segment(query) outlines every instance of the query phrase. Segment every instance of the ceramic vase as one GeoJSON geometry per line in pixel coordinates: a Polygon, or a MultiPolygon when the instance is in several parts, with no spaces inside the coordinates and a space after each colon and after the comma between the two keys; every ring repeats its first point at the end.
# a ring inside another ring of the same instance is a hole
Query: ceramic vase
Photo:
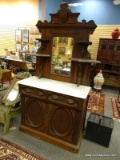
{"type": "Polygon", "coordinates": [[[104,83],[104,78],[102,72],[102,70],[100,70],[100,71],[94,78],[94,89],[98,90],[102,90],[102,86],[104,83]]]}
{"type": "Polygon", "coordinates": [[[118,28],[116,28],[111,34],[113,39],[118,39],[120,35],[120,32],[118,28]]]}

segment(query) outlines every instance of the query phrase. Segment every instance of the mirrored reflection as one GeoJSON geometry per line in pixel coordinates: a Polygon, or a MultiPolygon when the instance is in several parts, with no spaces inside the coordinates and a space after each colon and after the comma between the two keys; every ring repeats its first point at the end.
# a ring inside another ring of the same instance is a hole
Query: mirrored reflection
{"type": "Polygon", "coordinates": [[[52,54],[52,60],[51,73],[56,74],[58,74],[68,76],[70,75],[71,67],[71,60],[73,48],[73,42],[74,44],[73,40],[74,41],[72,37],[54,37],[53,39],[52,54]]]}

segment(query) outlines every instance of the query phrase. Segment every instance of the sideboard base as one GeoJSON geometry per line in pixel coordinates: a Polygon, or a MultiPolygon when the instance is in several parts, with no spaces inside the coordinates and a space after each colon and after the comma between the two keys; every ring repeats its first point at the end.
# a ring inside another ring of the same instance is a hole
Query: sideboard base
{"type": "Polygon", "coordinates": [[[79,151],[80,145],[82,138],[82,134],[81,134],[77,145],[74,145],[61,140],[54,137],[48,135],[44,133],[33,130],[30,128],[23,125],[20,125],[19,130],[30,135],[42,140],[43,140],[50,143],[62,148],[71,152],[76,153],[79,151]]]}

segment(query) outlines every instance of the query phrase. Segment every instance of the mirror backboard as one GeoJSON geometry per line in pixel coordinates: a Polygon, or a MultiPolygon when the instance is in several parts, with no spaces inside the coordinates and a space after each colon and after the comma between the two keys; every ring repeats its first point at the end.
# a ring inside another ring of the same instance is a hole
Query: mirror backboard
{"type": "Polygon", "coordinates": [[[54,37],[53,40],[52,53],[51,72],[53,74],[57,74],[66,76],[70,76],[71,66],[71,60],[73,48],[74,39],[71,37],[54,37]]]}

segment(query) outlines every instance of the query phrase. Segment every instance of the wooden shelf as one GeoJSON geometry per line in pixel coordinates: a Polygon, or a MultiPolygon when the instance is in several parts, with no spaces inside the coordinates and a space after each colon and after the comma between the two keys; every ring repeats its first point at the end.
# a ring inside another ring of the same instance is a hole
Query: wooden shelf
{"type": "Polygon", "coordinates": [[[88,45],[92,45],[92,42],[88,41],[80,41],[76,42],[79,43],[83,45],[83,44],[88,45]]]}
{"type": "Polygon", "coordinates": [[[49,39],[37,38],[35,39],[38,40],[40,42],[49,42],[50,40],[49,39]]]}
{"type": "Polygon", "coordinates": [[[102,63],[100,61],[92,59],[85,59],[75,58],[71,58],[71,62],[72,61],[83,63],[102,63]]]}
{"type": "Polygon", "coordinates": [[[33,53],[31,54],[27,54],[27,55],[39,57],[50,57],[50,54],[41,54],[33,53]]]}
{"type": "MultiPolygon", "coordinates": [[[[113,71],[107,70],[102,70],[103,74],[104,73],[116,74],[119,75],[120,73],[120,72],[113,71]]],[[[96,71],[99,71],[101,69],[96,69],[96,71]]]]}

